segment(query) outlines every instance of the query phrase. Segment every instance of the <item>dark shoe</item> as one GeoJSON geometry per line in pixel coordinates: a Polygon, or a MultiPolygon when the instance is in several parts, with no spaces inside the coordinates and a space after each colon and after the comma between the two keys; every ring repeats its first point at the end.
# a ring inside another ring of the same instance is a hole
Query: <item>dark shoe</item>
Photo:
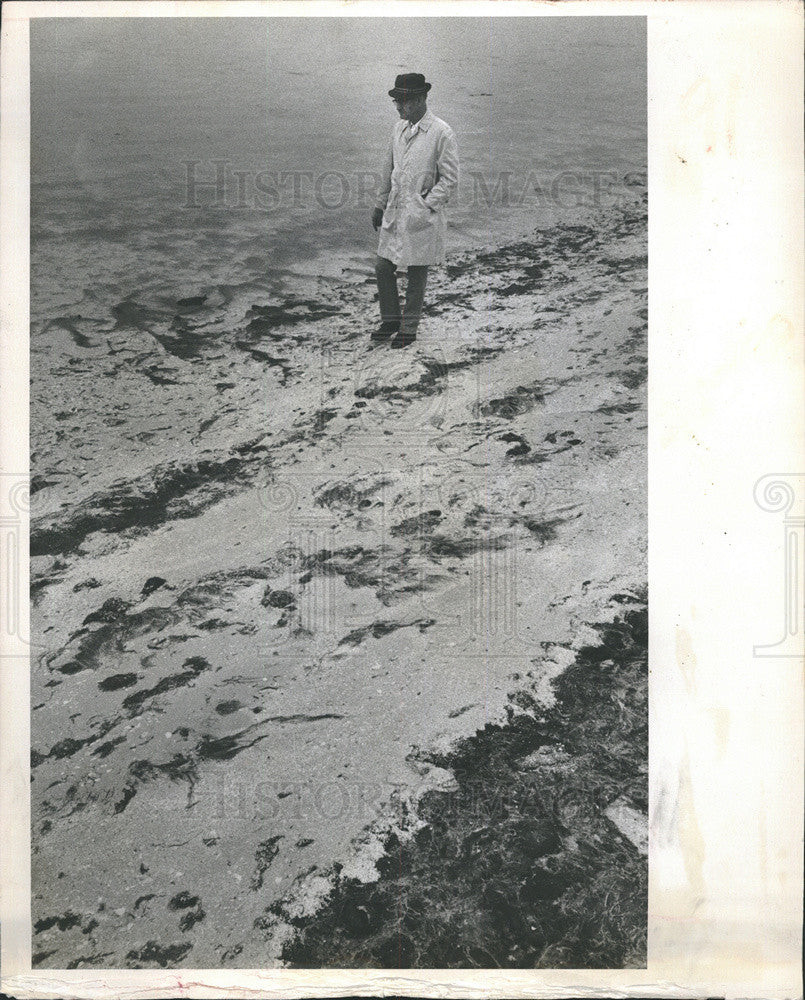
{"type": "Polygon", "coordinates": [[[393,349],[397,349],[404,348],[416,342],[416,333],[408,333],[400,331],[393,338],[390,343],[390,347],[393,349]]]}
{"type": "Polygon", "coordinates": [[[370,337],[371,341],[384,341],[399,331],[399,323],[393,322],[384,322],[377,330],[373,331],[370,337]]]}

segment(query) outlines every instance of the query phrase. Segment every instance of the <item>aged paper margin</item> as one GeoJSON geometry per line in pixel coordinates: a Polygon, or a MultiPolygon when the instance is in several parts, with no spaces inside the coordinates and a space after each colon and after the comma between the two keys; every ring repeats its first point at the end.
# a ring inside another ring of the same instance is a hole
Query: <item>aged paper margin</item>
{"type": "Polygon", "coordinates": [[[1,911],[3,992],[20,997],[285,997],[383,995],[458,997],[708,996],[781,998],[801,996],[803,685],[801,658],[754,650],[775,643],[794,620],[794,645],[802,635],[801,580],[790,572],[791,536],[803,542],[803,462],[802,7],[793,0],[604,0],[551,2],[276,2],[7,3],[3,6],[0,291],[0,453],[3,547],[18,563],[16,596],[3,593],[4,611],[19,607],[19,633],[2,630],[0,664],[0,806],[4,820],[1,911]],[[490,971],[90,970],[34,972],[30,971],[29,700],[27,650],[27,529],[25,504],[8,497],[28,475],[28,18],[55,16],[647,16],[649,52],[649,224],[650,846],[649,959],[646,971],[490,971]]]}

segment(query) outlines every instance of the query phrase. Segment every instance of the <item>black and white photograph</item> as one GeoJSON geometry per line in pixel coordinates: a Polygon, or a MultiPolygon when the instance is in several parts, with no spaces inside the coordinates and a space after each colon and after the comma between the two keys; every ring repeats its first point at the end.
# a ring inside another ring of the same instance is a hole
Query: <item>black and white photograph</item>
{"type": "Polygon", "coordinates": [[[646,17],[106,17],[35,18],[30,25],[31,161],[30,437],[32,966],[35,970],[128,968],[614,969],[646,967],[648,875],[647,378],[648,369],[646,17]]]}
{"type": "Polygon", "coordinates": [[[796,0],[394,0],[6,1],[0,29],[0,992],[19,999],[384,996],[542,1000],[580,996],[801,1000],[805,588],[803,115],[805,11],[796,0]]]}
{"type": "Polygon", "coordinates": [[[795,0],[182,0],[5,0],[0,32],[0,993],[18,1000],[374,996],[551,1000],[573,996],[802,1000],[805,454],[804,8],[795,0]]]}

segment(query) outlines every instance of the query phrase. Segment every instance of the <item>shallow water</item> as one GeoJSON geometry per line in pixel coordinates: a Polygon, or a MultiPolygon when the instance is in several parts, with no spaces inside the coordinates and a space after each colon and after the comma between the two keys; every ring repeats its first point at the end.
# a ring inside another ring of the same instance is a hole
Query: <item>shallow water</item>
{"type": "Polygon", "coordinates": [[[37,319],[58,303],[75,302],[81,288],[106,289],[107,296],[152,293],[186,282],[202,288],[218,281],[274,278],[310,257],[367,259],[375,247],[368,219],[372,184],[358,175],[379,170],[396,114],[386,94],[397,72],[417,67],[433,81],[430,107],[453,126],[461,144],[462,182],[450,215],[456,244],[488,241],[560,210],[550,186],[563,171],[588,175],[581,184],[567,176],[554,193],[566,205],[595,196],[591,170],[619,176],[645,168],[645,23],[643,18],[548,18],[84,19],[36,20],[32,26],[33,309],[37,319]],[[501,211],[501,194],[487,207],[480,176],[492,195],[501,172],[509,172],[510,211],[501,211]],[[224,184],[212,189],[219,168],[224,184]],[[199,185],[188,193],[188,177],[199,185]]]}

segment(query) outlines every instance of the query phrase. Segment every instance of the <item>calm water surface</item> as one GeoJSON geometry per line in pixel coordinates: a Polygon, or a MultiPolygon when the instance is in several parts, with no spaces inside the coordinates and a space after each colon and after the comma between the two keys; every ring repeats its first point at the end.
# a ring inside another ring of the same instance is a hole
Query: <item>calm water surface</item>
{"type": "Polygon", "coordinates": [[[35,20],[31,32],[32,152],[32,330],[68,309],[93,302],[99,311],[131,295],[141,301],[257,280],[275,291],[295,272],[341,274],[344,267],[364,270],[376,246],[367,213],[372,200],[372,173],[379,169],[396,115],[387,93],[397,73],[418,69],[434,83],[429,106],[456,129],[462,160],[462,183],[451,212],[453,246],[492,243],[550,220],[561,207],[549,195],[554,182],[566,207],[593,194],[593,170],[617,176],[646,169],[645,22],[642,18],[327,18],[221,19],[123,18],[35,20]],[[502,188],[489,206],[482,185],[492,194],[502,172],[507,172],[509,207],[501,206],[502,188]],[[189,207],[188,175],[200,183],[190,198],[198,207],[189,207]],[[218,170],[223,180],[217,190],[211,185],[218,170]]]}

